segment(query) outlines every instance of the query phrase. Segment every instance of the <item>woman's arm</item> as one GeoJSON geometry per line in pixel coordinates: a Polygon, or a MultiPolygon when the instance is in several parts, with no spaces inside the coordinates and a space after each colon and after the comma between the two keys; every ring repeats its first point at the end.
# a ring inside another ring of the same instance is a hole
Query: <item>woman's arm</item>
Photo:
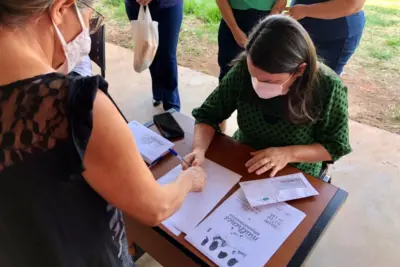
{"type": "Polygon", "coordinates": [[[195,126],[194,136],[193,147],[193,151],[201,152],[205,154],[208,148],[211,143],[216,131],[212,126],[207,125],[207,124],[200,123],[195,126]]]}
{"type": "Polygon", "coordinates": [[[115,107],[104,93],[99,91],[94,102],[93,114],[93,129],[84,158],[84,164],[86,171],[82,174],[92,188],[96,191],[107,201],[143,223],[150,225],[157,225],[176,211],[183,201],[187,193],[193,189],[193,177],[197,175],[201,178],[204,174],[200,168],[192,169],[191,171],[182,173],[174,183],[163,186],[159,185],[142,159],[138,151],[132,134],[115,107]]]}
{"type": "Polygon", "coordinates": [[[228,0],[216,0],[217,5],[221,13],[223,19],[231,31],[235,39],[239,46],[244,47],[247,42],[247,36],[240,28],[237,23],[233,14],[231,6],[229,4],[228,0]]]}
{"type": "Polygon", "coordinates": [[[185,160],[193,166],[202,166],[204,161],[206,152],[214,136],[216,131],[221,131],[220,126],[221,122],[229,118],[236,109],[239,93],[243,86],[243,81],[248,71],[245,61],[239,61],[220,83],[218,87],[211,93],[200,107],[193,110],[192,114],[196,121],[193,145],[193,152],[186,156],[185,160]]]}
{"type": "Polygon", "coordinates": [[[295,5],[286,9],[288,12],[288,14],[298,20],[302,19],[306,17],[321,19],[335,19],[351,15],[361,11],[364,5],[365,0],[333,0],[325,2],[308,5],[295,5]]]}
{"type": "Polygon", "coordinates": [[[288,163],[294,163],[301,162],[314,163],[323,161],[328,162],[328,161],[332,161],[332,158],[328,151],[322,145],[318,143],[313,143],[315,144],[305,145],[297,145],[285,147],[288,149],[289,161],[288,163]]]}

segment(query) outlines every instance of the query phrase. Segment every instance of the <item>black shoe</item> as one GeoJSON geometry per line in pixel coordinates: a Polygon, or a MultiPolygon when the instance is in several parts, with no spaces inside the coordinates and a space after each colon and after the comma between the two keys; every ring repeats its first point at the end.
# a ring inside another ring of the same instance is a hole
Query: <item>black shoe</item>
{"type": "Polygon", "coordinates": [[[153,106],[156,107],[160,105],[161,103],[161,101],[157,100],[153,100],[153,106]]]}

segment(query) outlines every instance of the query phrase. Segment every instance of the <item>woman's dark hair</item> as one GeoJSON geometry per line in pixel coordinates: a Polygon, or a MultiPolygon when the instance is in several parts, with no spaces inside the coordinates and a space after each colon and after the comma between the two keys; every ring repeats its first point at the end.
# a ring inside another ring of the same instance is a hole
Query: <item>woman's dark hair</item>
{"type": "Polygon", "coordinates": [[[302,76],[298,77],[287,93],[288,102],[289,118],[293,123],[307,123],[314,122],[318,116],[317,111],[313,102],[314,94],[313,88],[316,88],[319,81],[318,61],[315,47],[309,35],[306,31],[297,21],[290,17],[282,15],[273,15],[268,17],[263,20],[252,30],[242,58],[249,56],[253,64],[258,68],[269,73],[294,73],[298,71],[301,64],[306,62],[306,68],[302,76]]]}

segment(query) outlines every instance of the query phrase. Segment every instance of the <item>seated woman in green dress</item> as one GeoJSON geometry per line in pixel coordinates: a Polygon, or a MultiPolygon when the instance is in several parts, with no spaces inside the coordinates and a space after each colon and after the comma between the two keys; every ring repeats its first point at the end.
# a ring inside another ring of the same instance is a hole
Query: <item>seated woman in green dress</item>
{"type": "Polygon", "coordinates": [[[257,151],[249,155],[249,160],[246,164],[249,173],[263,174],[270,171],[271,178],[288,164],[318,178],[325,163],[332,163],[352,151],[349,142],[347,89],[336,74],[317,59],[316,50],[308,34],[300,24],[292,18],[281,15],[274,15],[266,18],[257,25],[250,36],[244,53],[240,56],[232,69],[200,107],[193,110],[193,115],[196,119],[193,152],[186,156],[186,160],[195,166],[202,165],[207,150],[216,132],[220,131],[219,124],[237,110],[237,119],[239,128],[232,137],[239,142],[250,146],[257,151]]]}

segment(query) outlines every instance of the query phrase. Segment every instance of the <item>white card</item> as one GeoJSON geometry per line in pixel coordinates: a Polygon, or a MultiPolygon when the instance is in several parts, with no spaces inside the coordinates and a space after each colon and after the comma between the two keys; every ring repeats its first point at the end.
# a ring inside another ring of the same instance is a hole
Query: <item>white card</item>
{"type": "Polygon", "coordinates": [[[248,201],[252,207],[281,202],[298,199],[318,195],[319,194],[312,186],[302,173],[295,174],[284,176],[251,181],[245,182],[241,182],[240,185],[248,201]]]}

